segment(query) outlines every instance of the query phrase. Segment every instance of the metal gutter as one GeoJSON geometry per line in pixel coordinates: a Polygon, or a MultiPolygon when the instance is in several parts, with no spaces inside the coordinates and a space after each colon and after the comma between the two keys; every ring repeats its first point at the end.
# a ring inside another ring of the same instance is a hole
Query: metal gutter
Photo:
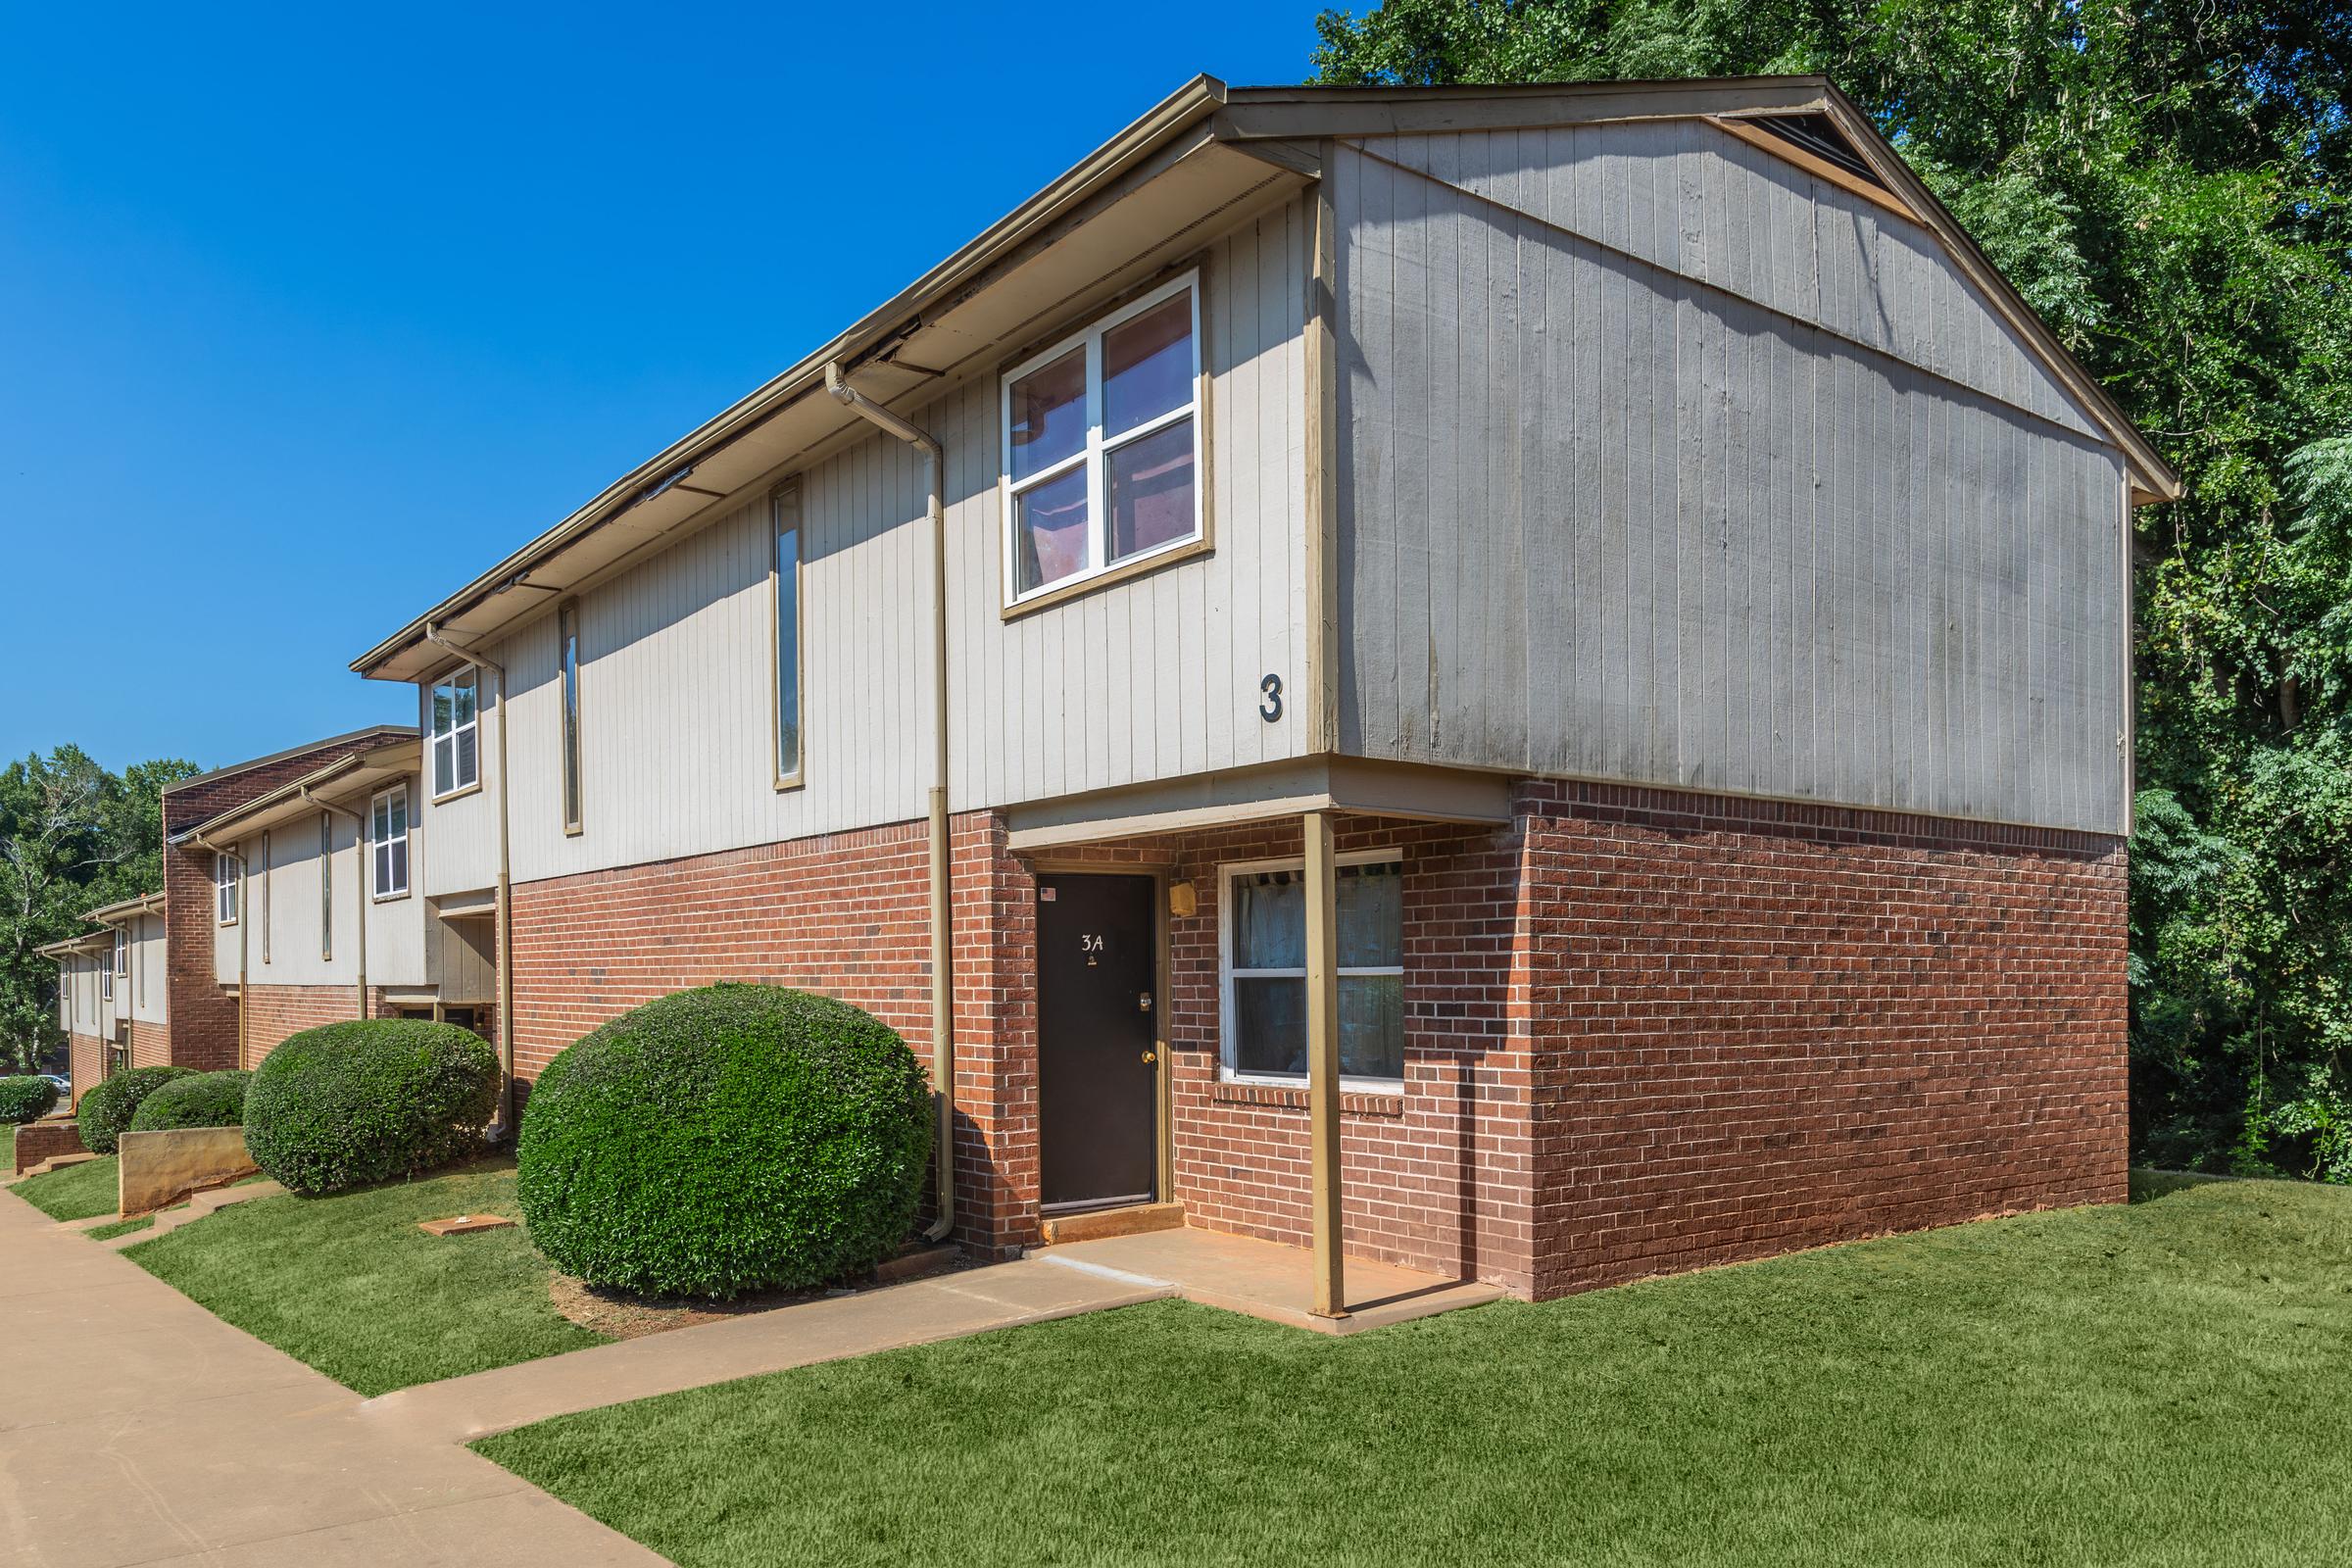
{"type": "Polygon", "coordinates": [[[938,1213],[924,1239],[943,1241],[954,1229],[954,1146],[955,1063],[952,962],[951,834],[948,796],[950,751],[946,528],[944,509],[944,451],[937,439],[849,385],[845,371],[836,361],[823,366],[826,388],[835,399],[885,433],[920,450],[925,456],[932,571],[933,784],[927,793],[931,1018],[934,1085],[938,1123],[935,1139],[935,1191],[938,1213]]]}
{"type": "Polygon", "coordinates": [[[167,842],[175,845],[191,842],[202,843],[204,836],[219,833],[242,820],[301,798],[306,788],[317,786],[361,766],[361,754],[353,753],[288,783],[231,807],[171,837],[167,842]]]}

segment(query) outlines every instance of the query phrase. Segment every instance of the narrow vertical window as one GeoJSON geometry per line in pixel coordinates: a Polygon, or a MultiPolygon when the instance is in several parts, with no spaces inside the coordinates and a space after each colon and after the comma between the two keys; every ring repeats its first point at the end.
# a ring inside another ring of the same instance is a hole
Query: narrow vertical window
{"type": "Polygon", "coordinates": [[[558,609],[560,673],[562,690],[563,781],[565,832],[580,833],[583,824],[580,740],[578,603],[569,601],[558,609]]]}
{"type": "Polygon", "coordinates": [[[332,915],[332,821],[330,812],[320,811],[318,819],[318,853],[320,899],[319,912],[320,930],[320,956],[322,961],[331,961],[333,954],[332,915]]]}
{"type": "Polygon", "coordinates": [[[270,833],[265,832],[262,837],[261,851],[263,879],[261,891],[263,903],[261,913],[261,959],[264,964],[271,963],[271,949],[272,880],[270,874],[272,867],[272,842],[270,833]]]}
{"type": "Polygon", "coordinates": [[[777,492],[771,501],[774,536],[775,617],[774,621],[776,775],[779,786],[799,782],[804,771],[801,657],[801,560],[799,497],[797,486],[777,492]]]}
{"type": "Polygon", "coordinates": [[[406,895],[409,886],[410,833],[408,794],[405,784],[377,793],[370,802],[370,845],[373,898],[384,899],[406,895]]]}
{"type": "Polygon", "coordinates": [[[431,713],[433,793],[438,798],[473,788],[478,782],[478,670],[469,664],[435,682],[431,688],[431,713]]]}
{"type": "Polygon", "coordinates": [[[216,852],[215,872],[218,922],[224,925],[235,923],[238,917],[238,865],[235,858],[226,852],[216,852]]]}

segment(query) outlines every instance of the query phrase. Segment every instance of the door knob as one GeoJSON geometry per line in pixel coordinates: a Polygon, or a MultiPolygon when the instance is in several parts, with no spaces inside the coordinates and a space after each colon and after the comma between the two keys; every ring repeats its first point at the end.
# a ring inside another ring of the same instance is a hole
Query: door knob
{"type": "Polygon", "coordinates": [[[1141,1061],[1146,1064],[1153,1064],[1156,1059],[1156,1053],[1152,1051],[1147,1051],[1141,1054],[1141,1061]]]}
{"type": "Polygon", "coordinates": [[[1153,1003],[1152,994],[1149,992],[1144,992],[1139,995],[1138,1004],[1139,1012],[1150,1013],[1152,1009],[1153,1003]]]}

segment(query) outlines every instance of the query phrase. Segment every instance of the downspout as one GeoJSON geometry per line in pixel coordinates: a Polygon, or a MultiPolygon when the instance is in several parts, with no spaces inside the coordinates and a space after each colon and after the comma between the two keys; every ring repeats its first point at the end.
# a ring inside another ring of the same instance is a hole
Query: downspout
{"type": "Polygon", "coordinates": [[[500,1049],[502,1082],[498,1124],[491,1129],[492,1138],[502,1138],[514,1127],[514,1031],[511,955],[513,939],[511,893],[508,718],[510,685],[504,665],[443,637],[437,627],[428,622],[423,630],[426,641],[493,671],[498,681],[498,827],[499,862],[496,889],[496,956],[500,1049]]]}
{"type": "Polygon", "coordinates": [[[301,799],[325,812],[349,818],[355,826],[355,854],[359,874],[354,880],[357,934],[357,1018],[364,1020],[369,1016],[368,978],[368,920],[371,886],[368,880],[368,853],[366,841],[367,823],[359,813],[329,804],[316,797],[306,784],[298,789],[301,799]]]}
{"type": "Polygon", "coordinates": [[[953,1016],[950,856],[947,583],[943,448],[935,438],[850,386],[841,363],[834,361],[825,366],[825,384],[833,397],[885,433],[919,449],[926,459],[932,565],[933,782],[928,792],[929,913],[933,1068],[938,1123],[935,1139],[935,1186],[938,1216],[924,1238],[934,1243],[949,1237],[955,1225],[954,1166],[955,1056],[953,1016]]]}
{"type": "Polygon", "coordinates": [[[249,936],[247,868],[244,857],[239,853],[223,849],[196,833],[191,840],[199,846],[234,861],[237,873],[239,947],[238,978],[237,1067],[245,1067],[247,1036],[249,936]]]}

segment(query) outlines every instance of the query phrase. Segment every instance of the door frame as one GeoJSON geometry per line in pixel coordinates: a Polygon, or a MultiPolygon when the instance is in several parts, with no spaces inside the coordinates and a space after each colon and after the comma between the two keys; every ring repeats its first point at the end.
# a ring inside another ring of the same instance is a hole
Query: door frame
{"type": "MultiPolygon", "coordinates": [[[[1170,861],[1154,860],[1126,864],[1042,856],[1030,858],[1033,922],[1036,918],[1036,890],[1041,879],[1085,876],[1150,877],[1152,885],[1152,943],[1154,1068],[1154,1190],[1150,1201],[1163,1204],[1173,1200],[1172,1077],[1169,1045],[1171,944],[1168,891],[1175,872],[1170,861]]],[[[1032,978],[1043,990],[1033,946],[1032,978]]],[[[1041,1037],[1037,1044],[1042,1065],[1042,1004],[1039,1010],[1041,1037]]],[[[1042,1117],[1039,1123],[1041,1147],[1045,1132],[1042,1117]]]]}

